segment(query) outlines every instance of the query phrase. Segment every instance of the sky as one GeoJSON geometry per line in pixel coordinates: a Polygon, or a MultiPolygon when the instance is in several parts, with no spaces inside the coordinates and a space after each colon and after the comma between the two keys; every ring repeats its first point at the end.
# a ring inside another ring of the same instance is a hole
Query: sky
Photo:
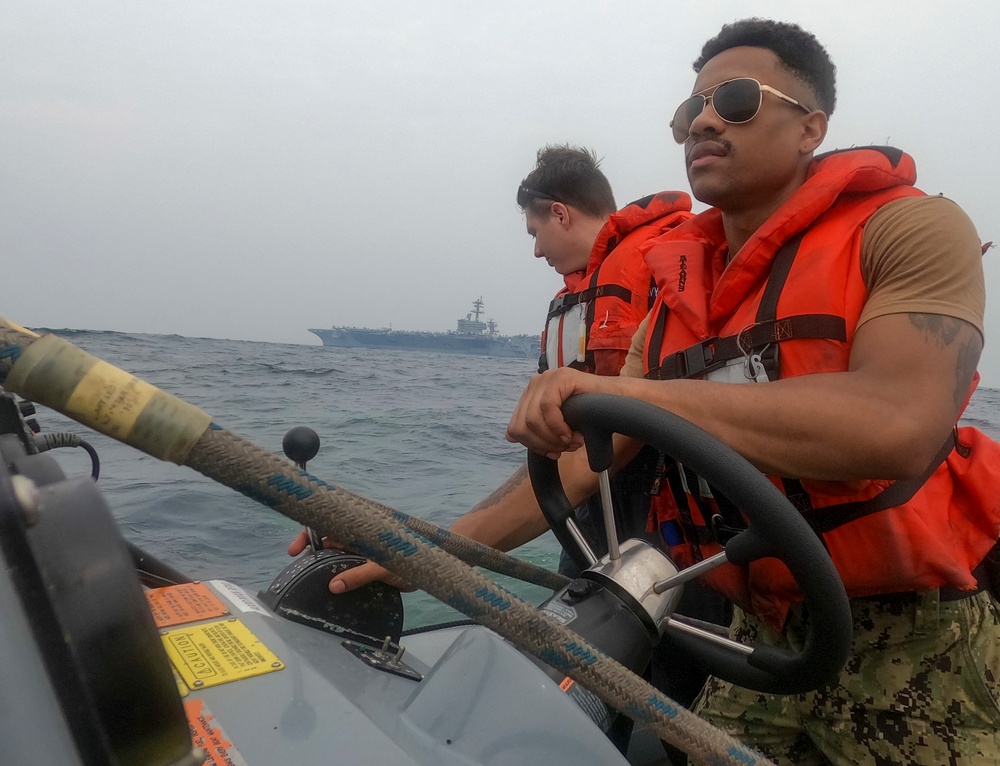
{"type": "MultiPolygon", "coordinates": [[[[0,316],[29,327],[92,329],[309,344],[320,343],[306,328],[343,325],[448,331],[480,295],[502,334],[539,333],[548,302],[562,280],[536,258],[514,199],[519,180],[531,170],[539,146],[567,142],[594,148],[621,204],[661,189],[687,189],[681,149],[671,140],[667,123],[695,81],[691,63],[723,23],[754,15],[796,22],[817,35],[838,66],[838,102],[823,149],[889,143],[915,156],[921,189],[955,199],[972,218],[982,239],[1000,241],[1000,154],[994,145],[1000,120],[1000,5],[992,0],[809,3],[769,0],[686,3],[646,0],[473,3],[441,0],[84,2],[7,0],[0,11],[0,257],[4,276],[0,316]]],[[[1000,251],[998,247],[984,257],[988,296],[986,346],[980,367],[985,385],[1000,387],[1000,251]]]]}

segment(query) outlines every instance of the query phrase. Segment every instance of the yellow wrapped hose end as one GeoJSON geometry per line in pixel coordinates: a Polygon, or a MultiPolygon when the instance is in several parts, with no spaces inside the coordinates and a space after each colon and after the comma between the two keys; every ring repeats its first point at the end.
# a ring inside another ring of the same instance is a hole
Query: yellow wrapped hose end
{"type": "Polygon", "coordinates": [[[108,364],[54,335],[39,336],[0,319],[0,329],[25,332],[27,343],[0,345],[0,360],[7,349],[17,349],[5,355],[14,362],[1,383],[7,390],[57,411],[87,426],[160,459],[183,465],[193,446],[211,425],[211,417],[199,409],[112,365],[108,364]]]}

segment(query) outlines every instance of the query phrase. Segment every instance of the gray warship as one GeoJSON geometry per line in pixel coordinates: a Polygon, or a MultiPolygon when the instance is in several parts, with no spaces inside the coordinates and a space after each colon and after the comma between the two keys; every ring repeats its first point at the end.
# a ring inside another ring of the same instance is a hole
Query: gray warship
{"type": "Polygon", "coordinates": [[[377,329],[349,327],[311,328],[307,330],[320,338],[324,346],[347,348],[365,348],[435,352],[513,358],[537,359],[540,354],[540,336],[526,335],[502,336],[497,333],[497,325],[493,319],[482,321],[484,303],[481,297],[473,302],[473,310],[463,318],[458,318],[456,330],[447,332],[411,331],[388,328],[377,329]]]}

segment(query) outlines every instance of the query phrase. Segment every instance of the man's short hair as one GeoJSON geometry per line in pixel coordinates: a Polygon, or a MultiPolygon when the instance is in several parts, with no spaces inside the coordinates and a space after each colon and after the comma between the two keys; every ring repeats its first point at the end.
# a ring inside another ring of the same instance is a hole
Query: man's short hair
{"type": "Polygon", "coordinates": [[[617,210],[609,181],[599,168],[600,161],[592,150],[566,145],[547,145],[538,151],[536,166],[521,182],[517,196],[517,204],[524,210],[531,209],[533,213],[542,217],[548,217],[552,201],[557,201],[573,207],[591,216],[604,218],[617,210]]]}
{"type": "Polygon", "coordinates": [[[765,48],[773,52],[785,68],[809,86],[818,98],[817,107],[829,116],[833,113],[836,102],[836,68],[825,49],[813,35],[795,24],[757,18],[748,18],[725,25],[717,35],[705,43],[699,57],[693,64],[695,72],[699,72],[710,59],[728,49],[744,46],[765,48]]]}

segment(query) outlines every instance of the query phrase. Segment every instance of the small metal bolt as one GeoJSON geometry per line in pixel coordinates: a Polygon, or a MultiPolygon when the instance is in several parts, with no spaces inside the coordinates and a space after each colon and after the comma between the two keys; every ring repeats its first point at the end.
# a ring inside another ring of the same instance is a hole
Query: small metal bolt
{"type": "Polygon", "coordinates": [[[194,681],[193,685],[195,688],[199,688],[203,686],[204,682],[203,681],[199,679],[194,681]]]}
{"type": "Polygon", "coordinates": [[[274,668],[278,668],[283,664],[279,661],[275,661],[270,665],[274,668]]]}

